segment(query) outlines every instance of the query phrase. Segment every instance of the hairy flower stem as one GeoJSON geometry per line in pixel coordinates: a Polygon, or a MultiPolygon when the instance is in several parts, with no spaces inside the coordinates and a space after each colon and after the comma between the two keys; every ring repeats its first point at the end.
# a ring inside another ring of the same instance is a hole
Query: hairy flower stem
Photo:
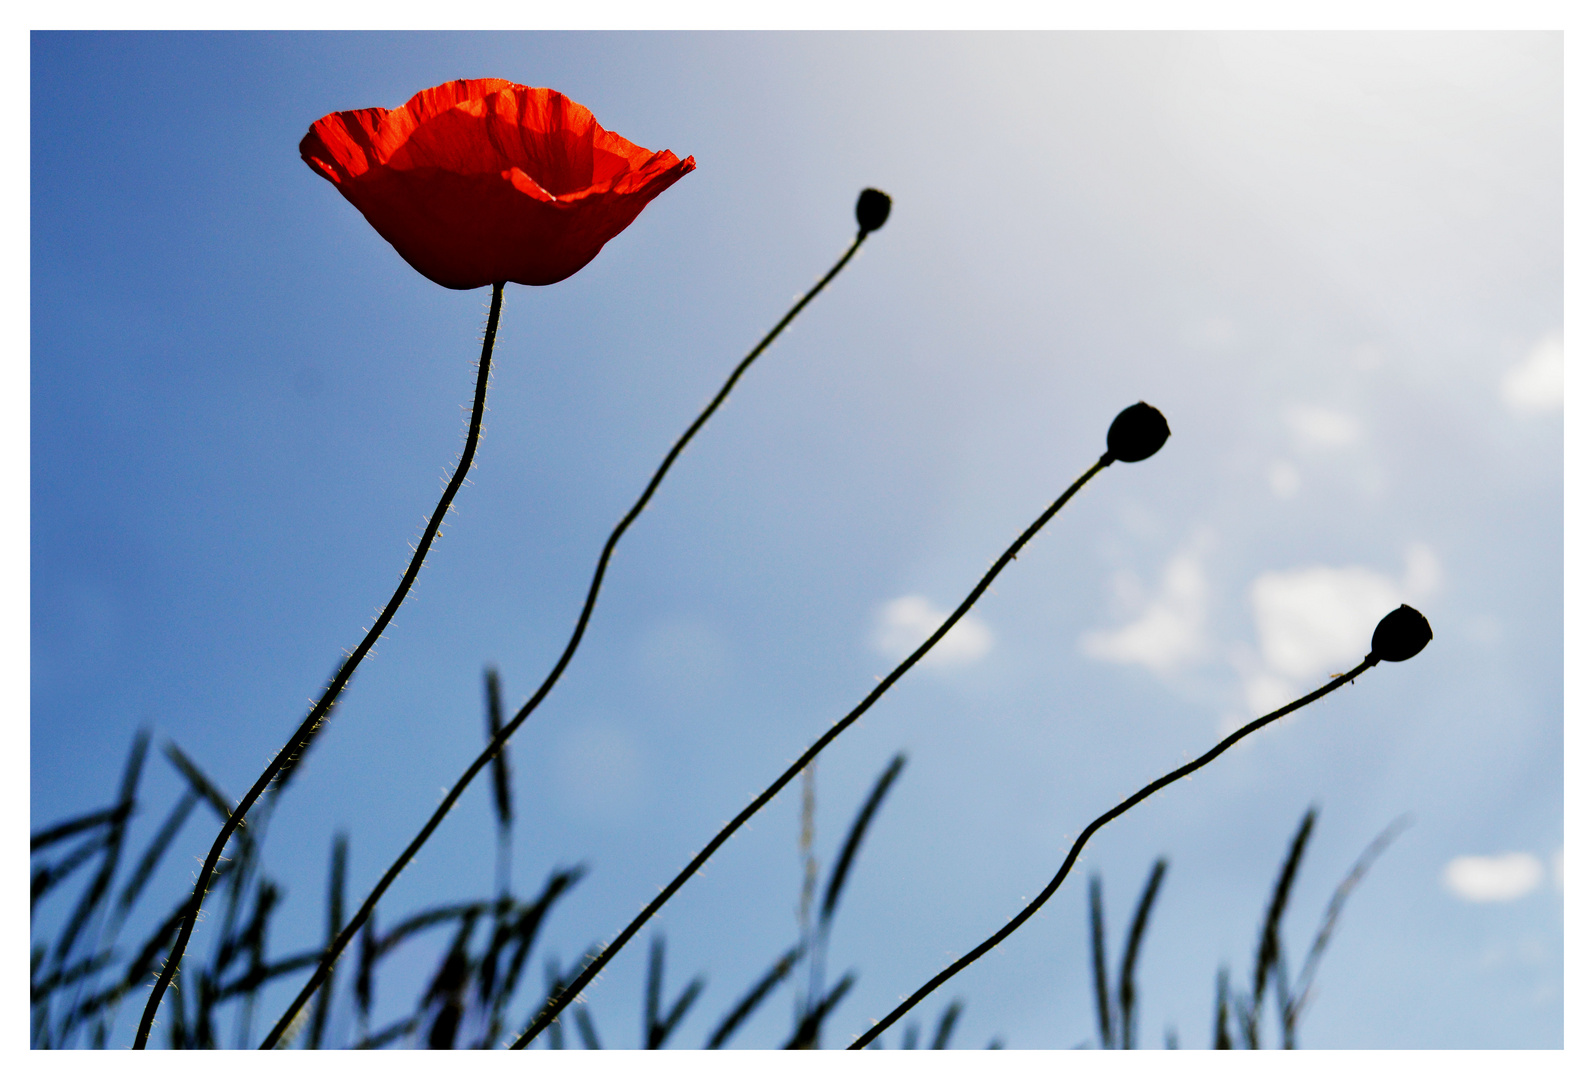
{"type": "Polygon", "coordinates": [[[889,1014],[852,1043],[849,1049],[863,1049],[933,991],[1005,939],[1045,904],[1060,886],[1074,865],[1087,842],[1102,827],[1161,789],[1205,766],[1241,740],[1270,723],[1324,696],[1358,677],[1379,662],[1370,653],[1360,664],[1314,691],[1252,722],[1225,738],[1202,756],[1149,784],[1090,823],[1075,841],[1060,869],[1048,885],[1016,916],[997,932],[928,981],[889,1014]]]}
{"type": "Polygon", "coordinates": [[[722,404],[744,373],[815,296],[843,269],[861,245],[868,233],[861,231],[840,259],[786,314],[731,373],[720,390],[671,448],[638,499],[614,529],[602,550],[578,620],[565,649],[538,689],[490,742],[449,791],[425,825],[384,874],[340,935],[327,947],[316,970],[261,1044],[260,1049],[276,1048],[295,1017],[331,971],[338,957],[368,918],[381,897],[433,833],[480,771],[489,764],[519,727],[542,702],[564,672],[580,644],[593,611],[610,559],[620,539],[646,506],[684,448],[722,404]]]}
{"type": "Polygon", "coordinates": [[[228,841],[236,830],[243,827],[246,815],[283,767],[303,753],[364,657],[380,637],[411,588],[457,492],[469,470],[478,443],[485,406],[494,342],[501,312],[504,283],[495,283],[478,369],[472,413],[465,445],[457,466],[428,523],[402,579],[388,603],[356,649],[344,660],[322,695],[287,744],[277,754],[230,815],[215,840],[202,867],[176,941],[147,1000],[134,1043],[133,1049],[145,1049],[156,1012],[183,956],[213,874],[228,841]]]}
{"type": "Polygon", "coordinates": [[[825,747],[859,718],[950,631],[1031,538],[1095,475],[1115,460],[1109,451],[1090,467],[1013,542],[939,628],[874,688],[853,710],[836,722],[776,780],[731,820],[598,956],[592,959],[575,979],[539,1013],[530,1027],[512,1045],[511,1049],[523,1049],[542,1032],[655,913],[691,878],[723,843],[807,766],[825,747]]]}

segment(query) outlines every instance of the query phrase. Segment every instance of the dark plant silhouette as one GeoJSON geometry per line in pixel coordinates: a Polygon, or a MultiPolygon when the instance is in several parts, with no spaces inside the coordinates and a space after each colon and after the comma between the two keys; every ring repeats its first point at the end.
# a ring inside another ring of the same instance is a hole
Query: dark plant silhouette
{"type": "Polygon", "coordinates": [[[1366,848],[1332,895],[1307,957],[1295,982],[1290,981],[1282,934],[1282,921],[1316,821],[1317,809],[1311,806],[1305,813],[1288,848],[1265,913],[1253,965],[1252,987],[1248,997],[1231,989],[1227,965],[1219,968],[1215,1004],[1214,1049],[1235,1049],[1237,1042],[1229,1027],[1232,1017],[1240,1046],[1254,1050],[1262,1047],[1261,1022],[1268,985],[1273,986],[1279,1024],[1279,1044],[1284,1050],[1297,1048],[1299,1020],[1311,998],[1318,966],[1349,895],[1365,877],[1373,862],[1411,822],[1405,815],[1390,824],[1366,848]]]}
{"type": "Polygon", "coordinates": [[[1108,970],[1109,966],[1105,941],[1105,920],[1099,875],[1092,875],[1089,890],[1093,980],[1100,1044],[1103,1049],[1134,1049],[1136,1044],[1136,988],[1134,973],[1151,913],[1167,868],[1166,859],[1158,859],[1153,866],[1136,907],[1126,940],[1119,973],[1117,995],[1112,994],[1108,970]]]}
{"type": "MultiPolygon", "coordinates": [[[[50,942],[34,942],[30,957],[31,1042],[34,1047],[106,1046],[123,998],[154,981],[136,1025],[133,1048],[148,1046],[162,1001],[168,1006],[163,1037],[172,1048],[250,1046],[259,995],[282,979],[309,974],[259,1047],[498,1047],[526,1048],[545,1032],[548,1048],[603,1047],[597,1024],[580,994],[723,844],[799,774],[806,774],[800,934],[729,1008],[707,1039],[706,1048],[723,1048],[788,978],[797,984],[797,1007],[787,1049],[820,1049],[826,1024],[859,981],[856,968],[828,980],[831,928],[867,835],[906,764],[899,752],[875,779],[833,859],[814,917],[819,870],[812,853],[813,770],[818,756],[946,636],[1029,542],[1094,476],[1115,462],[1142,462],[1164,447],[1170,430],[1163,413],[1142,401],[1119,412],[1106,431],[1106,451],[1023,531],[934,632],[719,831],[611,942],[593,944],[568,966],[545,951],[541,988],[523,989],[550,912],[584,879],[584,866],[552,869],[536,896],[517,896],[512,871],[515,807],[508,741],[557,685],[583,640],[616,548],[686,448],[753,364],[889,218],[893,201],[875,188],[862,190],[853,209],[858,232],[839,258],[738,364],[669,450],[602,546],[571,635],[536,691],[506,721],[497,669],[484,671],[486,745],[352,913],[347,909],[349,843],[342,829],[332,839],[326,882],[324,935],[313,949],[273,954],[271,932],[285,893],[264,867],[265,838],[274,809],[362,661],[403,603],[475,458],[506,282],[546,285],[574,274],[695,162],[636,146],[598,126],[589,112],[557,92],[494,80],[460,80],[421,92],[403,107],[328,114],[306,134],[300,153],[420,272],[447,288],[493,287],[461,457],[394,592],[361,641],[336,667],[310,712],[241,799],[235,802],[173,742],[162,753],[184,786],[129,871],[123,861],[151,739],[145,730],[134,737],[114,802],[31,836],[30,911],[75,879],[83,884],[50,942]],[[491,895],[427,906],[379,929],[377,905],[480,773],[490,767],[496,855],[491,895]],[[199,808],[221,822],[191,890],[136,946],[120,945],[121,930],[199,808]],[[406,1013],[373,1030],[382,966],[426,937],[441,953],[406,1013]],[[192,939],[206,897],[212,898],[208,956],[192,939]]],[[[1227,964],[1218,970],[1213,1045],[1259,1048],[1269,990],[1276,1002],[1282,1047],[1294,1048],[1319,965],[1347,898],[1404,823],[1396,821],[1370,845],[1332,896],[1302,968],[1291,981],[1282,925],[1317,816],[1309,807],[1294,835],[1266,906],[1248,991],[1232,987],[1227,964]]],[[[1311,693],[1239,729],[1199,758],[1147,785],[1085,827],[1051,882],[1005,926],[931,979],[851,1045],[881,1048],[883,1033],[937,988],[1014,932],[1056,893],[1094,833],[1150,795],[1209,763],[1249,734],[1352,681],[1380,662],[1413,658],[1433,637],[1425,617],[1404,604],[1379,622],[1364,661],[1311,693]]],[[[1089,881],[1089,923],[1096,1027],[1102,1048],[1135,1048],[1140,1004],[1136,970],[1168,863],[1158,858],[1139,894],[1113,980],[1101,880],[1089,881]]],[[[665,936],[654,932],[645,978],[640,1046],[666,1048],[707,991],[704,973],[667,995],[665,936]]],[[[965,1004],[954,997],[930,1029],[929,1049],[949,1049],[965,1004]]],[[[901,1046],[917,1049],[924,1016],[904,1025],[901,1046]]]]}

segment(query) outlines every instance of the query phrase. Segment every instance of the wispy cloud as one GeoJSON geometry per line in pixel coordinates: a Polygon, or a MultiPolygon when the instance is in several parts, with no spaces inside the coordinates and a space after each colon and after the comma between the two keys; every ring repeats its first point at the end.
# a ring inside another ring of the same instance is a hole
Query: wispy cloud
{"type": "Polygon", "coordinates": [[[1162,676],[1199,657],[1206,651],[1205,628],[1209,588],[1200,562],[1193,550],[1175,556],[1165,567],[1160,591],[1134,620],[1117,630],[1088,632],[1082,636],[1080,644],[1083,652],[1092,658],[1120,663],[1139,664],[1162,676]]]}
{"type": "Polygon", "coordinates": [[[1504,902],[1518,899],[1537,889],[1544,877],[1544,867],[1541,861],[1530,853],[1514,852],[1491,856],[1463,856],[1452,859],[1446,866],[1442,875],[1443,884],[1453,895],[1471,902],[1504,902]]]}
{"type": "MultiPolygon", "coordinates": [[[[935,609],[927,598],[917,595],[907,595],[891,601],[878,609],[872,643],[877,651],[896,660],[905,658],[935,631],[952,612],[935,609]]],[[[986,623],[970,612],[965,615],[923,659],[923,664],[942,667],[960,666],[976,662],[989,653],[994,643],[994,636],[986,623]]]]}
{"type": "Polygon", "coordinates": [[[1564,363],[1562,338],[1557,334],[1544,337],[1533,347],[1525,358],[1504,373],[1500,387],[1501,400],[1513,411],[1522,414],[1552,413],[1562,409],[1564,394],[1564,363]]]}

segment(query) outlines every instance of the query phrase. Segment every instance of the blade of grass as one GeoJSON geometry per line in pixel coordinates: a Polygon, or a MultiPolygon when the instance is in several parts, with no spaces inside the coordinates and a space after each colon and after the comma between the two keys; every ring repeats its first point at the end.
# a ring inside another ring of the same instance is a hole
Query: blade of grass
{"type": "Polygon", "coordinates": [[[705,1049],[720,1049],[759,1006],[773,989],[789,975],[804,952],[804,946],[799,943],[780,957],[764,975],[737,1003],[721,1022],[705,1045],[705,1049]]]}
{"type": "Polygon", "coordinates": [[[646,1049],[655,1049],[655,1033],[658,1027],[659,1010],[662,993],[662,983],[665,954],[664,938],[660,935],[655,935],[651,943],[644,993],[643,1044],[646,1049]]]}
{"type": "Polygon", "coordinates": [[[825,891],[820,913],[820,926],[825,928],[832,919],[854,860],[875,815],[892,785],[900,774],[906,762],[906,754],[898,753],[881,774],[853,822],[843,846],[834,865],[825,891]]]}
{"type": "Polygon", "coordinates": [[[962,1000],[954,999],[945,1009],[937,1026],[936,1032],[930,1049],[935,1050],[944,1050],[949,1048],[951,1037],[963,1007],[962,1000]]]}
{"type": "Polygon", "coordinates": [[[598,1050],[602,1049],[596,1029],[589,1012],[584,1006],[577,1005],[573,1011],[578,1031],[581,1035],[584,1047],[590,1050],[598,1050]]]}
{"type": "Polygon", "coordinates": [[[820,1030],[824,1021],[832,1010],[837,1006],[854,985],[855,975],[849,971],[803,1019],[785,1049],[796,1049],[817,1048],[820,1030]]]}
{"type": "Polygon", "coordinates": [[[1299,1019],[1310,1001],[1318,966],[1331,938],[1343,909],[1350,895],[1365,877],[1377,859],[1414,820],[1410,815],[1402,815],[1393,821],[1367,846],[1335,891],[1325,910],[1320,927],[1299,974],[1296,987],[1290,995],[1290,1004],[1286,1012],[1286,1031],[1292,1044],[1299,1019]]]}
{"type": "MultiPolygon", "coordinates": [[[[347,858],[347,833],[339,832],[334,840],[329,870],[327,925],[327,936],[329,943],[341,931],[343,921],[344,887],[347,858]]],[[[317,999],[308,1036],[308,1047],[316,1050],[321,1047],[332,999],[335,982],[330,978],[317,999]]]]}
{"type": "MultiPolygon", "coordinates": [[[[511,781],[507,747],[500,742],[498,752],[492,756],[492,779],[495,811],[498,833],[498,873],[499,893],[504,894],[509,892],[511,841],[514,814],[511,781]]],[[[503,711],[499,675],[496,668],[489,667],[485,674],[485,689],[489,744],[497,742],[503,729],[503,711]]]]}
{"type": "Polygon", "coordinates": [[[169,848],[199,800],[198,794],[190,787],[185,790],[139,859],[132,874],[117,899],[113,915],[113,925],[118,931],[169,848]]]}
{"type": "Polygon", "coordinates": [[[682,992],[665,1015],[660,1014],[665,965],[665,940],[662,934],[655,936],[651,946],[645,994],[643,1042],[647,1050],[661,1049],[704,988],[705,980],[699,975],[682,992]]]}
{"type": "Polygon", "coordinates": [[[584,867],[579,866],[552,873],[540,896],[524,908],[515,928],[516,947],[503,980],[500,984],[494,1004],[494,1018],[500,1017],[514,995],[523,968],[530,955],[546,914],[559,899],[579,882],[586,872],[584,867]]]}
{"type": "Polygon", "coordinates": [[[1134,971],[1151,911],[1167,868],[1167,860],[1159,858],[1154,865],[1141,895],[1127,940],[1119,977],[1119,1018],[1121,1045],[1123,1049],[1133,1049],[1135,1042],[1135,1016],[1136,994],[1134,971]]]}
{"type": "Polygon", "coordinates": [[[1088,887],[1094,997],[1096,1005],[1098,1029],[1102,1049],[1110,1049],[1116,1045],[1114,1016],[1109,984],[1105,939],[1106,935],[1100,876],[1092,873],[1088,887]]]}
{"type": "Polygon", "coordinates": [[[74,986],[78,983],[110,966],[114,961],[114,954],[106,949],[65,969],[54,971],[41,982],[30,984],[30,1002],[37,1002],[62,989],[74,986]]]}
{"type": "Polygon", "coordinates": [[[63,883],[94,856],[106,848],[108,841],[105,836],[97,836],[89,839],[55,863],[42,865],[32,874],[30,888],[30,914],[39,901],[57,886],[63,883]]]}
{"type": "Polygon", "coordinates": [[[428,1005],[437,1004],[437,1013],[426,1038],[429,1049],[453,1049],[463,1011],[463,995],[472,973],[468,947],[479,913],[473,912],[462,919],[461,924],[422,1002],[423,1011],[428,1005]]]}
{"type": "Polygon", "coordinates": [[[1253,975],[1251,996],[1241,1021],[1247,1045],[1253,1050],[1260,1047],[1260,1018],[1268,977],[1276,965],[1280,954],[1280,927],[1298,869],[1315,823],[1316,807],[1310,807],[1305,813],[1289,847],[1270,899],[1258,945],[1253,975]]]}
{"type": "Polygon", "coordinates": [[[1217,978],[1214,1035],[1214,1049],[1221,1050],[1234,1049],[1229,1030],[1229,994],[1228,979],[1229,975],[1227,967],[1223,966],[1219,970],[1217,978]]]}
{"type": "Polygon", "coordinates": [[[55,825],[32,835],[30,839],[30,852],[49,847],[81,832],[126,818],[133,808],[127,804],[118,804],[55,825]]]}
{"type": "Polygon", "coordinates": [[[65,925],[54,950],[54,963],[59,967],[65,963],[79,935],[107,895],[119,863],[127,820],[131,812],[149,741],[148,730],[140,730],[135,736],[125,764],[117,806],[127,806],[129,811],[109,822],[104,855],[99,870],[89,884],[65,925]]]}

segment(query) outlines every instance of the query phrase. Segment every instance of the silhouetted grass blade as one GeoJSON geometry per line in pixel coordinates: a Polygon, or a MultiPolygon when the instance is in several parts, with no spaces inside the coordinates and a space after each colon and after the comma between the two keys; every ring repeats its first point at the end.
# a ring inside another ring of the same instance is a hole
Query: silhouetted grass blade
{"type": "Polygon", "coordinates": [[[505,1007],[517,988],[520,975],[536,941],[542,922],[553,905],[583,877],[586,871],[583,865],[553,872],[539,897],[524,908],[514,927],[515,950],[497,991],[495,1010],[505,1007]]]}
{"type": "Polygon", "coordinates": [[[1228,979],[1229,975],[1227,967],[1223,966],[1219,970],[1217,978],[1214,1032],[1214,1049],[1225,1050],[1234,1049],[1229,1029],[1229,996],[1228,979]]]}
{"type": "Polygon", "coordinates": [[[428,1047],[432,1049],[453,1049],[462,1013],[464,994],[471,972],[468,944],[480,914],[480,910],[470,910],[463,917],[447,952],[422,1001],[422,1007],[437,1005],[437,1012],[428,1034],[428,1047]]]}
{"type": "Polygon", "coordinates": [[[1270,900],[1258,946],[1253,975],[1251,996],[1242,1020],[1247,1045],[1254,1050],[1260,1046],[1259,1022],[1268,977],[1278,962],[1280,954],[1280,927],[1298,869],[1315,822],[1316,811],[1315,807],[1307,809],[1291,843],[1270,900]]]}
{"type": "Polygon", "coordinates": [[[1141,944],[1157,894],[1167,868],[1167,860],[1159,858],[1153,866],[1137,906],[1126,944],[1119,977],[1119,1008],[1118,1017],[1122,1049],[1133,1049],[1135,1042],[1135,1015],[1136,993],[1134,974],[1141,944]]]}
{"type": "Polygon", "coordinates": [[[64,965],[80,933],[107,895],[116,872],[123,844],[126,822],[131,813],[149,742],[149,732],[141,729],[135,736],[124,768],[119,795],[115,805],[129,810],[108,822],[104,855],[98,871],[85,890],[59,936],[54,952],[54,961],[57,967],[64,965]]]}
{"type": "Polygon", "coordinates": [[[188,818],[200,797],[191,786],[185,790],[141,856],[116,902],[113,918],[115,926],[119,928],[188,818]]]}
{"type": "Polygon", "coordinates": [[[601,1043],[588,1009],[582,1005],[577,1005],[573,1011],[578,1031],[586,1048],[590,1050],[601,1050],[601,1043]]]}
{"type": "Polygon", "coordinates": [[[1113,1005],[1110,993],[1105,940],[1105,923],[1101,890],[1101,881],[1098,874],[1092,874],[1089,884],[1089,911],[1092,957],[1093,985],[1097,1014],[1098,1031],[1103,1049],[1110,1049],[1116,1044],[1113,1005]]]}
{"type": "Polygon", "coordinates": [[[875,785],[853,822],[833,869],[825,891],[820,914],[821,924],[828,923],[832,917],[854,860],[876,812],[906,763],[906,756],[900,752],[892,760],[877,780],[875,785]]]}
{"type": "Polygon", "coordinates": [[[127,804],[119,804],[54,825],[33,835],[30,839],[30,852],[49,847],[83,831],[126,818],[133,807],[127,804]]]}
{"type": "Polygon", "coordinates": [[[55,863],[42,865],[32,874],[30,889],[30,913],[40,900],[57,886],[61,884],[93,857],[107,847],[108,839],[104,835],[92,837],[55,863]]]}
{"type": "Polygon", "coordinates": [[[964,1005],[960,999],[954,999],[944,1011],[938,1023],[935,1035],[930,1048],[934,1050],[943,1050],[949,1048],[952,1035],[964,1005]]]}
{"type": "Polygon", "coordinates": [[[1319,929],[1299,974],[1297,985],[1289,996],[1289,1004],[1285,1012],[1285,1037],[1287,1046],[1294,1048],[1296,1028],[1300,1017],[1309,1003],[1318,966],[1335,929],[1338,919],[1349,896],[1364,878],[1377,858],[1412,821],[1410,815],[1402,815],[1385,828],[1366,848],[1343,880],[1339,883],[1326,908],[1319,929]]]}
{"type": "Polygon", "coordinates": [[[854,985],[855,975],[849,971],[817,1005],[806,1013],[785,1049],[817,1048],[818,1033],[824,1021],[832,1010],[837,1006],[854,985]]]}
{"type": "Polygon", "coordinates": [[[705,981],[702,975],[694,978],[664,1015],[660,1014],[665,963],[665,943],[663,935],[656,935],[652,941],[647,978],[644,1013],[644,1047],[651,1050],[662,1048],[704,988],[705,981]]]}
{"type": "MultiPolygon", "coordinates": [[[[174,741],[168,741],[164,748],[164,754],[175,768],[187,779],[190,785],[214,812],[225,821],[233,814],[233,803],[180,748],[174,741]]],[[[247,823],[240,823],[238,833],[240,850],[248,844],[247,823]]]]}
{"type": "Polygon", "coordinates": [[[51,994],[72,986],[109,966],[115,960],[111,950],[102,950],[94,955],[78,962],[67,968],[54,971],[50,976],[38,983],[30,985],[30,1001],[39,1002],[51,994]]]}
{"type": "Polygon", "coordinates": [[[358,966],[354,987],[357,1010],[363,1024],[368,1020],[373,1000],[374,989],[373,985],[374,965],[377,959],[376,930],[375,915],[362,927],[358,966]]]}
{"type": "MultiPolygon", "coordinates": [[[[334,840],[329,869],[327,925],[327,940],[329,945],[342,930],[347,854],[347,834],[340,832],[334,840]]],[[[321,1046],[335,984],[335,974],[329,977],[318,997],[308,1036],[308,1048],[317,1049],[321,1046]]]]}
{"type": "Polygon", "coordinates": [[[780,957],[764,975],[732,1009],[721,1022],[705,1045],[705,1049],[719,1049],[751,1015],[765,999],[771,991],[789,975],[804,951],[804,946],[799,943],[780,957]]]}
{"type": "MultiPolygon", "coordinates": [[[[510,828],[513,822],[512,797],[506,747],[500,747],[492,759],[492,767],[495,811],[499,826],[504,829],[510,828]]],[[[498,669],[489,667],[485,674],[489,742],[496,741],[503,728],[503,710],[498,669]]]]}

